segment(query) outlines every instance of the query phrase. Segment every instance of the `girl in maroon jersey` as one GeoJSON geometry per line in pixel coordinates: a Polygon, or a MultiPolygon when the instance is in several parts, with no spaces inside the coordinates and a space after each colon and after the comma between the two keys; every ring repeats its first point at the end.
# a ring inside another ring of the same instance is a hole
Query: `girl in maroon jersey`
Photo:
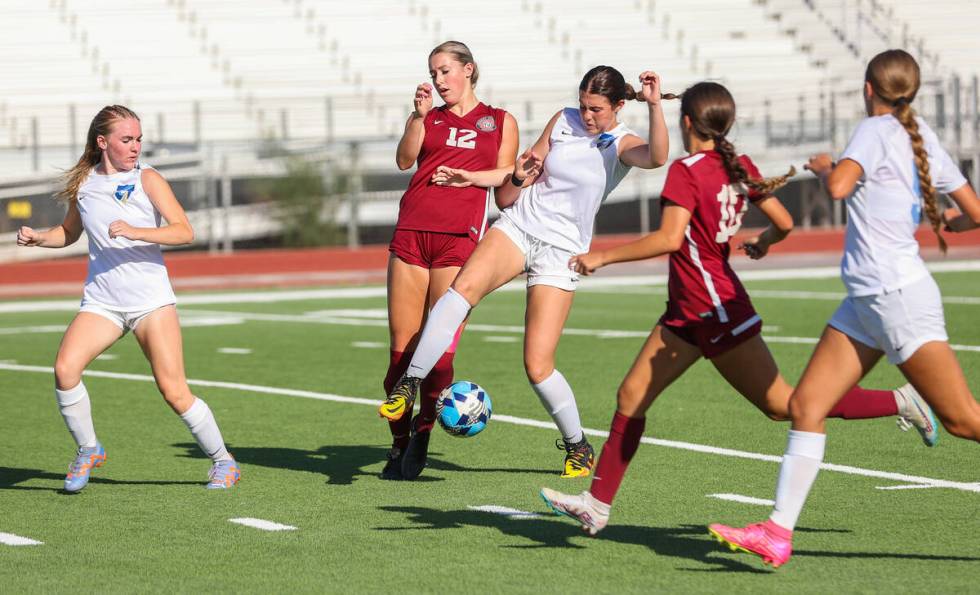
{"type": "MultiPolygon", "coordinates": [[[[735,120],[735,101],[723,85],[702,81],[682,94],[681,119],[685,148],[690,154],[672,163],[661,196],[662,220],[660,229],[636,241],[607,250],[578,255],[570,262],[581,274],[588,274],[605,265],[670,254],[667,310],[652,331],[619,388],[616,411],[589,490],[574,496],[543,488],[540,495],[555,512],[577,519],[592,536],[607,525],[611,504],[643,434],[646,412],[657,397],[702,356],[708,358],[730,385],[773,420],[787,420],[791,386],[783,379],[760,333],[762,324],[743,286],[729,264],[730,239],[738,230],[750,202],[772,222],[767,229],[739,246],[754,260],[765,256],[772,245],[784,239],[794,226],[791,216],[772,193],[793,174],[764,180],[748,156],[739,156],[726,136],[735,120]]],[[[829,416],[855,419],[900,415],[917,428],[930,447],[935,441],[936,426],[929,408],[909,384],[893,392],[852,388],[829,416]]]]}
{"type": "MultiPolygon", "coordinates": [[[[398,219],[391,243],[387,277],[390,342],[390,361],[383,388],[388,394],[411,360],[421,327],[430,307],[444,293],[483,235],[486,224],[489,189],[476,186],[456,188],[434,184],[431,179],[438,165],[480,170],[503,168],[509,172],[515,161],[518,144],[517,122],[510,114],[480,102],[474,92],[479,72],[469,48],[458,41],[446,41],[432,50],[428,61],[432,84],[424,83],[416,87],[414,107],[397,148],[396,160],[399,168],[405,170],[417,163],[418,168],[401,200],[398,219]],[[433,109],[433,89],[446,104],[433,109]]],[[[407,450],[424,462],[435,414],[435,402],[438,395],[453,379],[454,343],[438,361],[422,388],[421,410],[414,423],[410,414],[389,422],[393,442],[381,479],[403,479],[401,467],[407,450]]]]}
{"type": "MultiPolygon", "coordinates": [[[[464,168],[440,167],[433,179],[443,185],[504,184],[495,194],[501,215],[448,289],[431,309],[408,369],[380,408],[382,415],[399,417],[411,411],[420,384],[428,378],[435,362],[451,343],[459,325],[485,296],[522,273],[527,273],[527,297],[524,345],[524,367],[529,382],[562,436],[555,444],[565,452],[562,478],[582,477],[591,473],[595,454],[584,433],[573,389],[555,364],[557,346],[574,298],[578,275],[568,267],[569,258],[589,249],[598,207],[634,167],[650,169],[662,166],[668,157],[668,136],[662,110],[659,76],[649,70],[640,75],[640,91],[627,84],[621,72],[609,66],[595,66],[579,82],[579,108],[565,107],[553,116],[534,145],[518,158],[512,171],[471,171],[464,168]],[[645,136],[633,133],[617,116],[627,101],[641,101],[647,108],[649,123],[645,136]]],[[[411,452],[406,456],[403,470],[421,471],[421,465],[412,465],[411,452]]]]}

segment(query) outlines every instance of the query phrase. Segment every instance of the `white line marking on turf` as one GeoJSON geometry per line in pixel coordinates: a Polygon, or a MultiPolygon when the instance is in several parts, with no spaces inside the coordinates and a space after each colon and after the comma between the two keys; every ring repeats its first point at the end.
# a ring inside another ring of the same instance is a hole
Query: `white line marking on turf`
{"type": "Polygon", "coordinates": [[[492,335],[483,338],[484,342],[509,343],[514,343],[519,341],[519,337],[509,336],[501,336],[492,335]]]}
{"type": "Polygon", "coordinates": [[[99,355],[94,359],[104,361],[109,361],[118,359],[118,356],[113,354],[104,353],[99,355]]]}
{"type": "Polygon", "coordinates": [[[242,525],[267,531],[288,531],[297,530],[297,527],[278,523],[271,521],[254,518],[245,517],[241,518],[236,518],[228,519],[230,522],[242,525]]]}
{"type": "Polygon", "coordinates": [[[0,543],[12,546],[43,545],[43,542],[9,533],[0,532],[0,543]]]}
{"type": "MultiPolygon", "coordinates": [[[[356,404],[377,407],[380,402],[377,398],[371,399],[345,396],[311,391],[220,381],[188,379],[188,385],[237,390],[265,394],[291,396],[333,402],[356,404]]],[[[885,479],[908,484],[921,484],[980,493],[980,484],[959,482],[828,463],[821,463],[821,469],[848,474],[885,479]]],[[[685,442],[643,437],[641,443],[708,454],[777,463],[782,462],[779,456],[685,442]]],[[[555,423],[498,414],[494,414],[493,419],[499,422],[557,431],[555,423]]],[[[151,382],[155,381],[152,376],[146,375],[86,370],[84,376],[151,382]]],[[[0,364],[0,370],[53,374],[53,368],[43,366],[0,364]]],[[[582,430],[586,435],[608,438],[608,432],[586,428],[582,430]]]]}
{"type": "MultiPolygon", "coordinates": [[[[387,321],[371,319],[278,314],[238,312],[228,313],[249,320],[264,322],[289,322],[352,326],[387,327],[387,321]]],[[[565,327],[562,332],[563,335],[574,336],[588,336],[603,339],[645,338],[650,334],[649,330],[638,331],[630,330],[598,329],[586,329],[565,327]]],[[[466,330],[479,332],[524,334],[525,326],[515,325],[471,324],[466,325],[466,330]]],[[[819,339],[814,337],[771,336],[767,335],[763,337],[769,343],[816,344],[819,339]]],[[[951,348],[956,351],[980,352],[980,346],[951,344],[951,348]]],[[[217,311],[207,311],[193,310],[195,314],[215,314],[217,311]]]]}
{"type": "Polygon", "coordinates": [[[253,349],[245,348],[223,347],[216,349],[218,353],[226,354],[243,355],[251,354],[253,349]]]}
{"type": "Polygon", "coordinates": [[[388,345],[383,342],[361,341],[355,341],[350,344],[354,347],[374,349],[386,347],[388,345]]]}
{"type": "MultiPolygon", "coordinates": [[[[180,306],[212,304],[263,303],[328,299],[351,299],[385,297],[388,291],[382,286],[354,288],[328,288],[305,290],[213,293],[197,295],[179,295],[180,306]]],[[[738,275],[742,281],[770,280],[819,279],[838,278],[840,274],[839,266],[741,271],[738,275]]],[[[666,285],[666,274],[637,276],[586,277],[580,280],[579,290],[591,288],[666,285]]],[[[78,309],[79,299],[67,300],[56,300],[8,302],[0,304],[0,314],[7,313],[54,311],[74,311],[78,309]]],[[[933,272],[965,272],[980,271],[980,261],[965,260],[927,263],[927,268],[933,272]]],[[[507,284],[496,291],[526,291],[526,282],[518,280],[507,284]]],[[[970,301],[977,298],[964,298],[970,301]]]]}
{"type": "Polygon", "coordinates": [[[757,498],[735,494],[723,493],[718,494],[708,494],[707,497],[716,498],[716,499],[763,506],[771,506],[776,503],[772,500],[757,498]]]}
{"type": "Polygon", "coordinates": [[[483,505],[479,506],[467,506],[468,509],[478,511],[501,515],[514,519],[526,519],[543,518],[543,515],[536,513],[521,510],[497,505],[483,505]]]}
{"type": "Polygon", "coordinates": [[[919,484],[901,484],[903,485],[883,486],[876,486],[876,489],[881,490],[893,490],[916,489],[932,489],[938,486],[919,484]]]}

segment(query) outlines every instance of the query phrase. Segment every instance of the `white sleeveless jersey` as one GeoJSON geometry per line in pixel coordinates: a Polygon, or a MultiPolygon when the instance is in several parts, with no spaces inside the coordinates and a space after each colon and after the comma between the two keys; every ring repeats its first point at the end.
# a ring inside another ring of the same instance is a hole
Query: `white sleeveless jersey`
{"type": "Polygon", "coordinates": [[[88,236],[89,252],[88,274],[84,287],[83,302],[97,304],[113,310],[126,311],[142,311],[176,302],[159,244],[121,238],[109,239],[108,226],[116,220],[122,220],[134,227],[151,228],[160,226],[161,216],[152,204],[141,183],[141,173],[150,167],[140,162],[132,170],[109,175],[99,175],[92,171],[79,189],[77,204],[83,226],[88,236]]]}
{"type": "Polygon", "coordinates": [[[592,238],[596,213],[604,200],[631,169],[618,158],[618,149],[621,138],[633,132],[621,123],[611,130],[599,135],[588,135],[583,124],[579,111],[574,108],[565,108],[554,125],[550,139],[550,149],[543,165],[543,171],[534,184],[523,189],[517,201],[501,213],[520,229],[542,241],[577,254],[587,252],[592,238]]]}
{"type": "MultiPolygon", "coordinates": [[[[866,118],[859,124],[841,157],[857,162],[863,168],[863,175],[846,201],[848,215],[844,255],[841,263],[842,279],[850,296],[873,295],[897,290],[926,276],[928,272],[919,254],[919,245],[914,236],[921,219],[921,191],[910,138],[901,123],[890,114],[866,118]]],[[[936,135],[922,118],[916,118],[928,157],[931,182],[938,192],[948,193],[968,183],[947,151],[942,148],[936,135]]]]}

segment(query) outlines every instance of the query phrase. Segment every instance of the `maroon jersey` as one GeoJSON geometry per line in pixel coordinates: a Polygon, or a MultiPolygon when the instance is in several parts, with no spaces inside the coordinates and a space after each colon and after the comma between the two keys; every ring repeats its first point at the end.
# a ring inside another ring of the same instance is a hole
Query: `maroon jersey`
{"type": "MultiPolygon", "coordinates": [[[[761,199],[764,195],[748,189],[743,184],[732,184],[724,168],[721,156],[711,149],[675,161],[670,165],[662,195],[662,205],[675,204],[691,212],[690,224],[685,231],[686,240],[680,249],[669,257],[668,306],[663,322],[679,325],[708,320],[724,323],[730,320],[728,309],[736,307],[740,311],[752,306],[747,293],[728,262],[730,251],[729,239],[738,231],[749,202],[761,199]]],[[[751,178],[760,178],[758,170],[748,157],[743,155],[738,158],[751,178]]]]}
{"type": "Polygon", "coordinates": [[[489,193],[487,188],[472,186],[464,188],[456,188],[434,185],[430,180],[437,167],[441,165],[472,171],[495,169],[502,140],[505,111],[480,103],[463,117],[455,115],[444,106],[430,110],[424,120],[424,137],[418,158],[418,168],[401,200],[396,229],[465,234],[478,238],[482,236],[487,220],[489,193]]]}

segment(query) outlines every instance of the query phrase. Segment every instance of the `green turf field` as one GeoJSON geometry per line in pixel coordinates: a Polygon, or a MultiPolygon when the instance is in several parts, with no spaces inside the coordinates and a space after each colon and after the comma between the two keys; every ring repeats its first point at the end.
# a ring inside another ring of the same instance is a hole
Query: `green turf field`
{"type": "MultiPolygon", "coordinates": [[[[613,509],[611,525],[593,540],[568,521],[547,515],[536,493],[543,486],[580,492],[589,481],[558,479],[563,454],[554,447],[557,431],[494,419],[483,434],[463,441],[435,430],[429,467],[417,482],[384,482],[377,479],[388,443],[387,428],[370,404],[331,396],[378,400],[388,355],[383,291],[376,287],[365,296],[181,305],[188,378],[219,383],[193,386],[213,409],[233,454],[243,466],[243,481],[232,491],[215,493],[203,489],[209,464],[148,380],[149,368],[131,336],[123,339],[89,369],[132,376],[88,375],[95,422],[109,459],[80,495],[59,493],[74,447],[55,406],[49,367],[71,310],[0,314],[0,383],[5,414],[0,446],[0,531],[44,542],[34,546],[0,546],[2,591],[106,592],[113,591],[544,592],[791,592],[976,591],[980,575],[978,446],[943,435],[936,449],[925,448],[915,433],[900,433],[893,420],[830,421],[826,462],[858,468],[855,473],[823,470],[802,516],[791,563],[773,572],[755,558],[722,550],[705,532],[708,522],[746,523],[767,517],[768,506],[716,499],[712,493],[772,499],[778,466],[773,462],[650,444],[641,446],[613,509]],[[295,526],[294,531],[269,532],[228,522],[244,516],[295,526]],[[504,516],[477,507],[504,507],[541,515],[504,516]],[[876,476],[874,471],[919,477],[876,476]]],[[[664,288],[630,286],[580,291],[558,354],[558,365],[576,390],[585,426],[605,431],[613,413],[616,387],[664,304],[664,288]]],[[[647,437],[777,456],[783,451],[788,425],[769,421],[729,388],[706,362],[700,362],[665,394],[649,413],[647,437]]],[[[523,376],[520,338],[524,293],[513,290],[492,295],[475,312],[456,359],[457,378],[481,382],[492,396],[495,414],[531,420],[548,419],[523,376]]],[[[824,323],[836,306],[841,283],[833,280],[747,282],[784,375],[796,381],[824,323]]],[[[980,284],[975,273],[936,274],[945,294],[948,332],[974,391],[980,395],[980,284]]],[[[865,386],[895,387],[903,382],[897,370],[883,363],[866,379],[865,386]]]]}

